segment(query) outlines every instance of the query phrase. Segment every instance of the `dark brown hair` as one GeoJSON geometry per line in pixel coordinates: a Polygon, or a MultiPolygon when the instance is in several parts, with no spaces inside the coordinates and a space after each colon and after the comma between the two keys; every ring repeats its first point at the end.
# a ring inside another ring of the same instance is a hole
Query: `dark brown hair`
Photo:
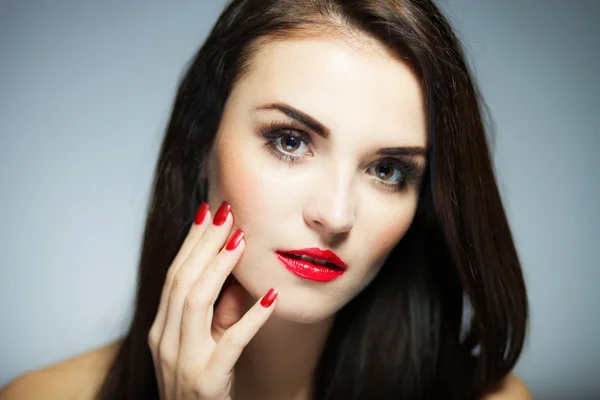
{"type": "Polygon", "coordinates": [[[426,110],[429,148],[429,161],[414,221],[403,239],[399,242],[372,283],[339,312],[330,337],[315,374],[315,399],[478,399],[511,371],[521,352],[527,328],[528,304],[521,268],[496,183],[486,134],[481,101],[459,42],[439,8],[431,0],[235,0],[227,6],[208,37],[191,62],[179,86],[157,164],[141,253],[136,303],[132,322],[100,391],[98,399],[158,399],[157,385],[147,338],[158,307],[162,286],[169,266],[185,238],[199,204],[206,199],[207,189],[199,171],[217,130],[225,103],[234,84],[251,69],[255,50],[266,41],[321,34],[336,35],[358,32],[379,40],[391,54],[409,65],[421,81],[426,110]]]}

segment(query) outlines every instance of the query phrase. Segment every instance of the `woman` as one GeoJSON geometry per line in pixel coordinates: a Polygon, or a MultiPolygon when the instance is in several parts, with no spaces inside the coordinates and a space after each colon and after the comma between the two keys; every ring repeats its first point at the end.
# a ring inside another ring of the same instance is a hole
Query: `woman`
{"type": "Polygon", "coordinates": [[[425,0],[387,0],[353,1],[327,0],[235,0],[227,7],[182,79],[159,157],[141,257],[136,307],[131,327],[122,341],[16,380],[1,398],[199,399],[528,399],[528,390],[511,372],[520,354],[525,338],[528,311],[526,292],[519,263],[495,181],[477,93],[456,37],[435,4],[425,0]]]}

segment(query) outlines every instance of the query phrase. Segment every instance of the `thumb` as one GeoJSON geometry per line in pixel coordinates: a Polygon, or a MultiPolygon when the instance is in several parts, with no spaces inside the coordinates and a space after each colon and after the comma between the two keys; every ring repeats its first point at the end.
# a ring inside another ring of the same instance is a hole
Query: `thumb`
{"type": "Polygon", "coordinates": [[[248,294],[241,284],[234,279],[230,285],[226,288],[225,288],[215,309],[213,317],[212,330],[213,339],[218,342],[223,333],[242,318],[246,311],[245,306],[246,298],[248,294]]]}

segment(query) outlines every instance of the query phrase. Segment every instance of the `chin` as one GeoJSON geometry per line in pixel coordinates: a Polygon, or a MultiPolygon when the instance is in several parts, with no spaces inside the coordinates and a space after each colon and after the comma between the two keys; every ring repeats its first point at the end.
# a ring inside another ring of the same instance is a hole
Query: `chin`
{"type": "Polygon", "coordinates": [[[314,324],[332,318],[338,310],[324,307],[312,306],[304,306],[298,302],[291,299],[281,299],[278,303],[274,311],[273,315],[278,318],[301,324],[314,324]]]}

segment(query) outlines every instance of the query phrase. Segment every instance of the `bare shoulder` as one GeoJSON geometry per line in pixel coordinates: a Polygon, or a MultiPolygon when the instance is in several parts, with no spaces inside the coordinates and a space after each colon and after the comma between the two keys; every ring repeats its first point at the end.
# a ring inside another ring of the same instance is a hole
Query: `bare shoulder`
{"type": "Polygon", "coordinates": [[[530,392],[524,382],[517,377],[514,373],[510,373],[504,380],[499,388],[495,391],[485,396],[482,400],[534,400],[530,392]]]}
{"type": "Polygon", "coordinates": [[[17,378],[0,390],[0,400],[25,399],[92,399],[99,388],[121,344],[120,340],[79,355],[50,366],[29,372],[17,378]]]}

